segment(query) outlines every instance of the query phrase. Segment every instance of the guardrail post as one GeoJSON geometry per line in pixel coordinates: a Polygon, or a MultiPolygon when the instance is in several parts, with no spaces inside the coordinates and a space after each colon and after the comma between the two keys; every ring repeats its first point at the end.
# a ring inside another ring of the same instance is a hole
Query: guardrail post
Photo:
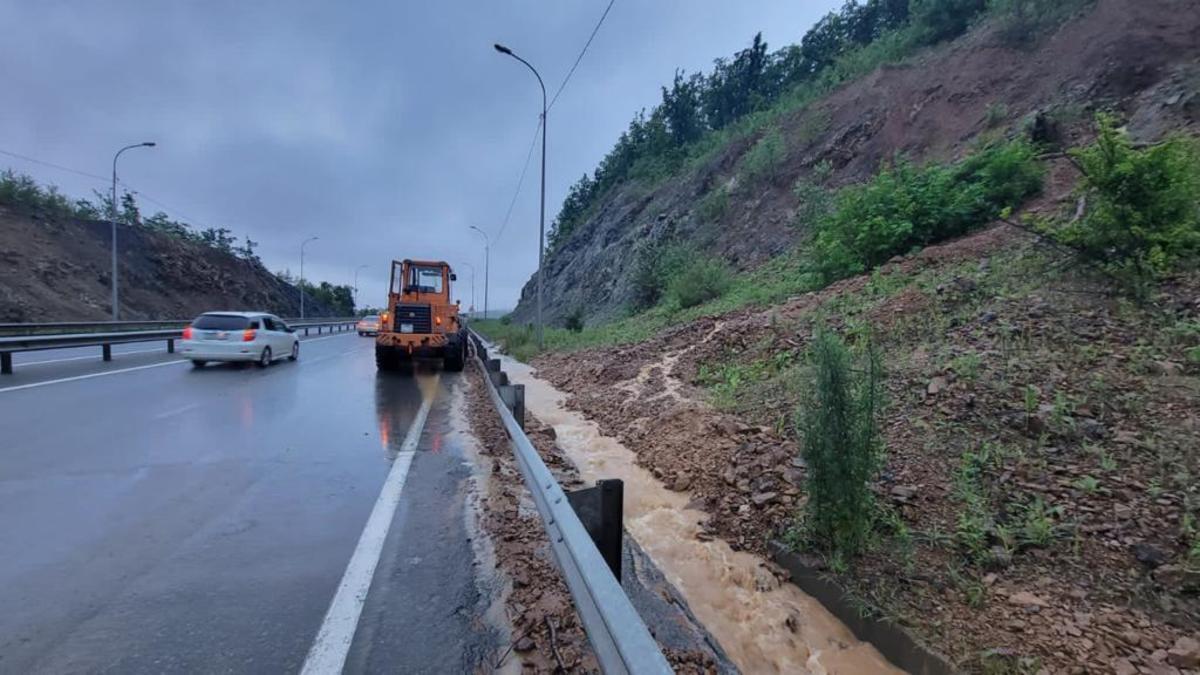
{"type": "Polygon", "coordinates": [[[568,500],[619,583],[621,577],[621,560],[623,529],[623,481],[616,479],[598,480],[594,487],[567,493],[568,500]]]}
{"type": "Polygon", "coordinates": [[[175,339],[167,339],[167,353],[171,354],[175,353],[175,339]]]}
{"type": "Polygon", "coordinates": [[[13,370],[12,361],[12,354],[9,352],[0,352],[0,374],[12,374],[13,370]]]}
{"type": "Polygon", "coordinates": [[[102,351],[103,361],[112,361],[111,345],[109,344],[102,344],[102,351]]]}
{"type": "Polygon", "coordinates": [[[498,385],[498,391],[505,405],[509,410],[522,430],[525,430],[525,388],[523,384],[506,385],[498,385]]]}

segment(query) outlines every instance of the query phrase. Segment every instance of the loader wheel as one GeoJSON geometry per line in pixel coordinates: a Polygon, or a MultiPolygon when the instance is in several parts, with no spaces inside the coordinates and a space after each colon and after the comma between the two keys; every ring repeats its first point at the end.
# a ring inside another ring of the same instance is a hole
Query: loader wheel
{"type": "Polygon", "coordinates": [[[449,372],[459,372],[463,370],[464,364],[464,354],[463,345],[461,342],[447,345],[443,357],[443,370],[449,372]]]}
{"type": "Polygon", "coordinates": [[[394,371],[399,369],[399,360],[398,355],[395,349],[387,347],[382,347],[377,345],[375,349],[375,353],[377,369],[381,371],[394,371]]]}

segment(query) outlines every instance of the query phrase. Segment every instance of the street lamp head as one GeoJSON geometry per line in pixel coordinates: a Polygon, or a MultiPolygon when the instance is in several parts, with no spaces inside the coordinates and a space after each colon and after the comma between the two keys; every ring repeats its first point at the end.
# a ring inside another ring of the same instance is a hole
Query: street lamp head
{"type": "Polygon", "coordinates": [[[498,52],[503,54],[512,55],[512,50],[501,44],[497,43],[494,45],[494,49],[498,52]]]}
{"type": "Polygon", "coordinates": [[[145,147],[154,147],[156,146],[156,142],[143,142],[141,145],[145,147]]]}

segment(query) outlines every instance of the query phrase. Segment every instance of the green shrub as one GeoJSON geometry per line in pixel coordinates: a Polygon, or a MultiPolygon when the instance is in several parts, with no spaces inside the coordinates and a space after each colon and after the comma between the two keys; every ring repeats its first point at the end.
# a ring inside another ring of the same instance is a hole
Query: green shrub
{"type": "Polygon", "coordinates": [[[753,184],[765,181],[774,181],[778,176],[780,166],[784,158],[786,148],[784,139],[778,129],[772,128],[763,135],[751,148],[741,160],[741,176],[746,183],[753,184]]]}
{"type": "Polygon", "coordinates": [[[804,526],[814,543],[842,559],[855,555],[866,545],[873,525],[875,510],[870,484],[880,467],[883,451],[878,429],[882,374],[879,355],[868,344],[857,363],[850,351],[837,335],[825,329],[817,329],[808,354],[812,370],[806,398],[797,411],[796,425],[808,466],[807,489],[809,498],[804,511],[804,526]]]}
{"type": "Polygon", "coordinates": [[[583,330],[585,322],[585,315],[583,307],[577,307],[569,313],[565,319],[564,326],[567,330],[578,333],[583,330]]]}
{"type": "Polygon", "coordinates": [[[1149,148],[1137,149],[1111,116],[1101,114],[1097,119],[1099,134],[1095,144],[1071,153],[1083,174],[1081,188],[1087,207],[1083,217],[1055,232],[1058,239],[1122,278],[1134,280],[1158,277],[1195,258],[1200,251],[1200,144],[1193,138],[1177,136],[1149,148]]]}
{"type": "Polygon", "coordinates": [[[716,223],[723,217],[727,209],[729,200],[728,190],[723,186],[711,191],[701,199],[697,206],[697,215],[700,221],[710,223],[716,223]]]}
{"type": "Polygon", "coordinates": [[[694,307],[719,297],[727,291],[732,283],[732,276],[727,266],[720,260],[705,256],[694,256],[686,266],[672,273],[669,277],[667,288],[667,300],[682,310],[694,307]]]}
{"type": "Polygon", "coordinates": [[[988,147],[954,165],[917,166],[902,159],[884,168],[868,183],[843,189],[836,197],[831,212],[818,222],[812,248],[813,266],[829,281],[861,273],[900,253],[966,233],[995,219],[1006,209],[1015,207],[1040,190],[1044,171],[1031,144],[1020,140],[988,147]]]}
{"type": "Polygon", "coordinates": [[[917,31],[921,44],[932,44],[957,37],[966,32],[973,22],[987,7],[987,0],[910,0],[911,23],[917,31]]]}
{"type": "Polygon", "coordinates": [[[998,33],[1003,42],[1013,47],[1022,47],[1030,45],[1040,37],[1058,26],[1077,12],[1093,4],[1096,0],[989,0],[988,9],[998,19],[998,33]]]}
{"type": "Polygon", "coordinates": [[[648,245],[641,250],[636,258],[633,276],[633,310],[643,310],[663,301],[675,309],[687,309],[719,297],[725,293],[732,283],[732,275],[727,265],[719,260],[702,254],[689,245],[677,243],[648,245]]]}

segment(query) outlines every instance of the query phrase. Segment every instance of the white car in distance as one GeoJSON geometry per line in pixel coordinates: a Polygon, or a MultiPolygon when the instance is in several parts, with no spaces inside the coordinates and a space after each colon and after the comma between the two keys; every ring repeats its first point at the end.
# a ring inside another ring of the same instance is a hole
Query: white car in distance
{"type": "Polygon", "coordinates": [[[273,361],[285,357],[295,362],[299,355],[299,340],[292,329],[281,319],[271,314],[252,312],[208,312],[197,317],[183,332],[180,350],[183,356],[191,360],[194,367],[200,368],[212,361],[243,362],[255,362],[260,367],[266,367],[273,361]]]}

